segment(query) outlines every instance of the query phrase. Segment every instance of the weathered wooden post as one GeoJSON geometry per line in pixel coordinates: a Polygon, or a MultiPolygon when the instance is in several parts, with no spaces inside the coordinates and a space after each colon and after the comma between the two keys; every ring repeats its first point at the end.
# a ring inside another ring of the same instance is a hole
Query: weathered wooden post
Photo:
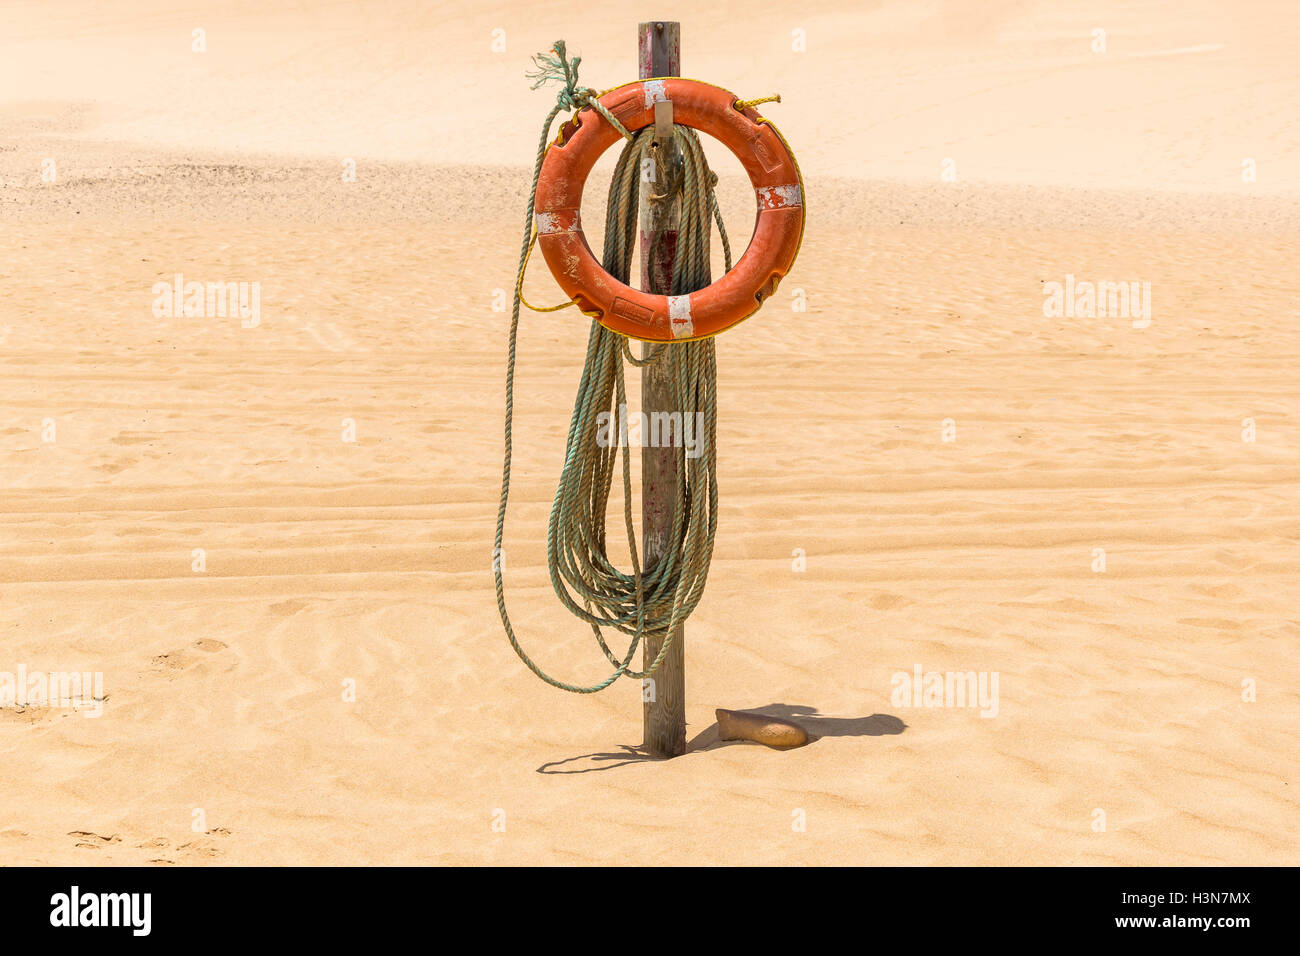
{"type": "MultiPolygon", "coordinates": [[[[686,747],[684,629],[679,624],[667,655],[643,692],[644,749],[653,756],[670,757],[684,754],[686,747]]],[[[670,541],[679,475],[677,448],[642,446],[643,545],[643,567],[652,568],[675,542],[670,541]]],[[[669,295],[680,217],[680,197],[675,193],[656,200],[650,195],[659,191],[643,181],[641,192],[640,231],[642,290],[669,295]]],[[[680,75],[680,23],[653,20],[639,24],[639,77],[643,79],[680,75]]],[[[660,362],[642,368],[642,408],[649,422],[654,412],[676,412],[670,363],[660,362]]],[[[647,665],[654,660],[667,636],[666,631],[645,635],[644,660],[647,665]]],[[[657,345],[648,342],[642,344],[643,358],[657,345]]],[[[677,153],[671,139],[659,149],[677,153]]],[[[675,161],[675,154],[658,167],[664,168],[675,161]]]]}

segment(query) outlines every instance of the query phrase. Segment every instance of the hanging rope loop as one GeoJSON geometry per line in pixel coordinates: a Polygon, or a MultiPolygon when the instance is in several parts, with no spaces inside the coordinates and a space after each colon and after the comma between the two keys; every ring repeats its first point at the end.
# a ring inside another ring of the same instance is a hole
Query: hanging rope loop
{"type": "MultiPolygon", "coordinates": [[[[598,692],[623,676],[641,679],[655,673],[671,647],[674,630],[696,609],[704,591],[716,533],[718,494],[716,478],[716,357],[712,338],[651,346],[640,360],[632,355],[627,338],[593,321],[566,443],[565,460],[548,522],[547,555],[551,583],[564,606],[591,626],[598,646],[614,670],[591,686],[566,683],[547,675],[520,646],[505,606],[502,560],[493,561],[498,608],[510,644],[529,669],[552,686],[583,695],[598,692]],[[668,445],[676,459],[676,497],[669,539],[655,564],[642,570],[632,514],[630,450],[633,420],[640,426],[640,444],[668,445]],[[673,412],[642,422],[628,407],[624,367],[667,361],[673,412]],[[621,475],[624,521],[631,573],[619,569],[607,549],[606,513],[616,471],[621,475]],[[666,632],[657,655],[641,672],[630,667],[645,634],[666,632]],[[602,627],[628,635],[628,648],[620,657],[605,642],[602,627]]],[[[543,125],[526,214],[508,341],[503,473],[494,551],[501,556],[511,474],[515,368],[523,275],[535,237],[534,212],[537,184],[553,121],[560,111],[598,104],[593,91],[577,85],[578,58],[568,61],[562,40],[551,53],[535,57],[534,89],[554,80],[562,85],[555,105],[543,125]]],[[[673,137],[682,157],[681,210],[670,295],[683,295],[709,285],[711,226],[718,223],[727,270],[731,268],[731,251],[713,191],[718,178],[709,169],[697,134],[677,125],[673,137]]],[[[637,240],[642,161],[650,156],[653,128],[630,134],[609,115],[605,116],[627,139],[610,183],[602,268],[623,283],[628,283],[637,240]]]]}

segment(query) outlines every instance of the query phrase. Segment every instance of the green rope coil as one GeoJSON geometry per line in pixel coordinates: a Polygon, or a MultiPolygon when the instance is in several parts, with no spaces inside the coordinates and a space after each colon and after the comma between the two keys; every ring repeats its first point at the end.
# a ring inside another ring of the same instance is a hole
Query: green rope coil
{"type": "MultiPolygon", "coordinates": [[[[502,561],[493,561],[498,607],[508,639],[519,657],[541,679],[568,692],[591,694],[606,688],[621,676],[642,679],[654,673],[667,655],[676,628],[692,614],[703,594],[715,539],[718,501],[716,477],[716,361],[713,339],[650,347],[640,360],[632,355],[627,338],[592,321],[582,375],[567,436],[565,459],[548,524],[548,567],[553,586],[563,605],[591,626],[598,644],[614,671],[594,685],[572,685],[545,674],[520,646],[505,606],[502,561]],[[678,456],[676,497],[670,542],[654,566],[641,570],[631,508],[630,453],[617,438],[620,409],[626,406],[624,362],[639,366],[665,361],[674,393],[671,407],[681,412],[682,423],[703,421],[703,433],[694,435],[701,453],[689,458],[680,434],[671,451],[678,456]],[[620,469],[631,574],[620,570],[607,553],[606,511],[616,471],[620,469]],[[649,633],[667,633],[656,657],[640,672],[629,667],[642,640],[649,633]],[[603,626],[632,637],[626,652],[620,659],[603,639],[603,626]],[[599,422],[603,413],[611,414],[613,441],[601,446],[599,422]]],[[[627,284],[636,247],[641,173],[645,159],[654,162],[652,127],[631,135],[597,101],[593,90],[577,86],[578,57],[568,62],[563,41],[558,41],[553,56],[536,56],[535,88],[553,80],[563,86],[542,128],[526,214],[520,261],[520,276],[533,240],[536,189],[553,122],[560,111],[593,106],[627,138],[610,183],[602,265],[609,274],[627,284]]],[[[678,125],[673,136],[681,157],[681,214],[670,294],[683,295],[709,285],[711,224],[718,223],[727,270],[731,269],[731,250],[712,189],[718,179],[709,169],[696,133],[678,125]]],[[[507,366],[503,472],[494,553],[501,556],[511,473],[514,381],[521,296],[517,280],[510,327],[507,366]]]]}

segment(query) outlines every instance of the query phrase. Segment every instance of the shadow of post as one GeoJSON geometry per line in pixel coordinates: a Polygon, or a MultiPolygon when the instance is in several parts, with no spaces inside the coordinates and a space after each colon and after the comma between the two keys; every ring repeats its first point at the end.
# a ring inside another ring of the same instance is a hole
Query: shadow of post
{"type": "MultiPolygon", "coordinates": [[[[901,719],[892,715],[878,713],[861,717],[833,717],[819,714],[815,707],[804,705],[790,705],[779,702],[760,707],[736,711],[782,718],[799,725],[809,734],[808,747],[824,737],[869,737],[902,734],[907,726],[901,719]]],[[[545,763],[535,771],[544,774],[573,774],[603,771],[642,762],[655,762],[663,758],[652,757],[640,747],[621,745],[618,751],[586,754],[545,763]],[[588,765],[570,766],[586,760],[588,765]]],[[[734,745],[764,746],[747,740],[720,740],[715,722],[688,742],[686,756],[734,745]]]]}

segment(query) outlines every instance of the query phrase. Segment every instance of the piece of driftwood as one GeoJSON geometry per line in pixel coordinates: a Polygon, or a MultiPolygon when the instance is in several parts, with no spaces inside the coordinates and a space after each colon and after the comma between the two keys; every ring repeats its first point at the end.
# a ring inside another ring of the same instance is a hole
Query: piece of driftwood
{"type": "Polygon", "coordinates": [[[720,740],[746,739],[778,749],[788,749],[802,746],[809,742],[809,736],[803,728],[790,721],[762,714],[716,709],[715,712],[720,740]]]}

